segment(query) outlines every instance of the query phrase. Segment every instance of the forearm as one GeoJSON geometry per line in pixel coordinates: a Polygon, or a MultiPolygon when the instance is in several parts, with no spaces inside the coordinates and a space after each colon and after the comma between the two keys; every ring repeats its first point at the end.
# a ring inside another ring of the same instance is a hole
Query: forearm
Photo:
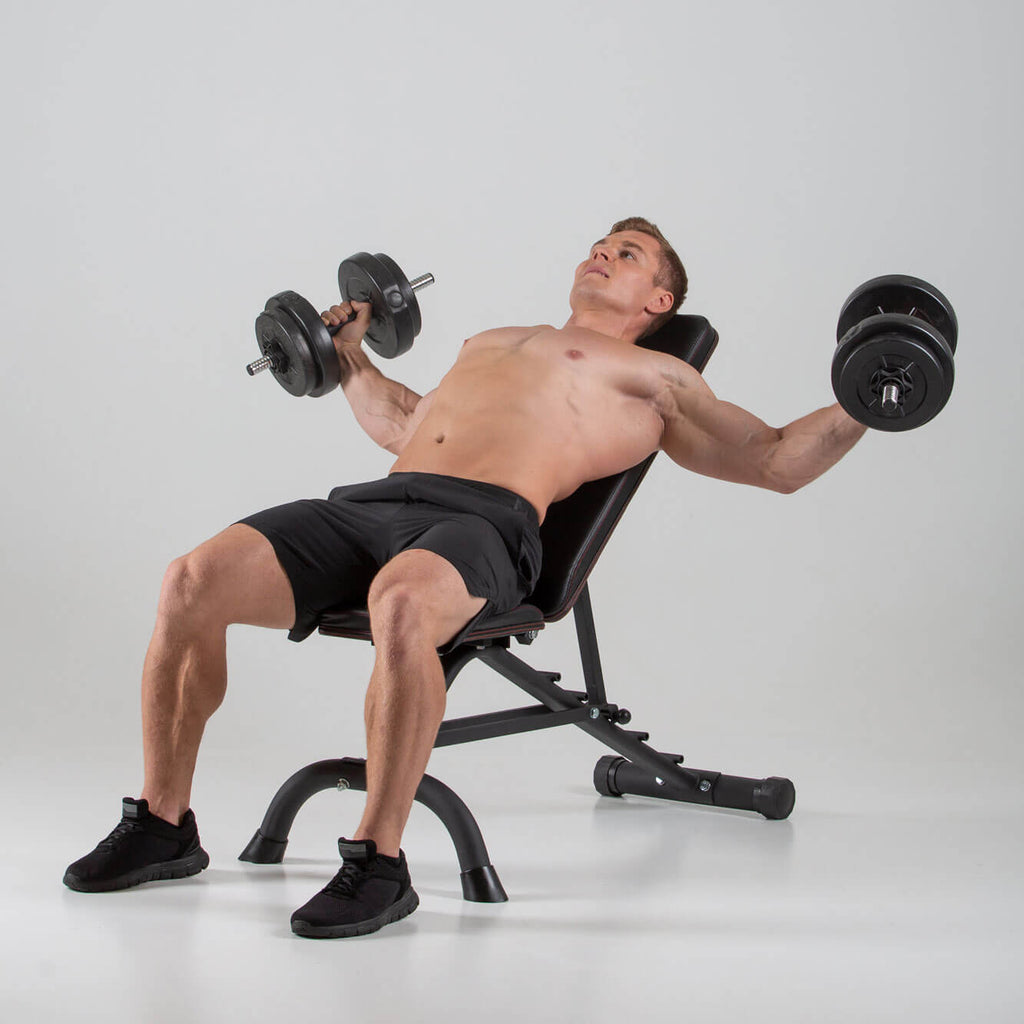
{"type": "Polygon", "coordinates": [[[370,360],[359,345],[344,348],[340,355],[341,369],[341,389],[349,403],[359,424],[375,442],[388,449],[403,433],[414,410],[421,397],[406,386],[385,376],[370,360]]]}
{"type": "Polygon", "coordinates": [[[772,488],[783,493],[790,493],[810,483],[838,462],[866,432],[867,428],[851,418],[837,403],[814,412],[784,427],[779,433],[779,439],[773,446],[768,463],[768,470],[772,488]]]}

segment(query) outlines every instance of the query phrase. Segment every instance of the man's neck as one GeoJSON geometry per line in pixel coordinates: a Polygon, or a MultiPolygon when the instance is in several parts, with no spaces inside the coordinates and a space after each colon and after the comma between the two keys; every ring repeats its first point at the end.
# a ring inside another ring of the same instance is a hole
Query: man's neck
{"type": "Polygon", "coordinates": [[[587,329],[609,337],[618,338],[631,344],[642,334],[643,327],[637,324],[635,317],[617,313],[613,311],[592,309],[574,311],[562,329],[571,327],[587,329]]]}

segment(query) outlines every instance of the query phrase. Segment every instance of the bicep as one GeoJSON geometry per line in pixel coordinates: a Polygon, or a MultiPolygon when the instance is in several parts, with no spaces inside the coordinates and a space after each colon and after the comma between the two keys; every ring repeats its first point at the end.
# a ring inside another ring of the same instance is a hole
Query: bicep
{"type": "Polygon", "coordinates": [[[703,380],[698,377],[672,387],[663,406],[664,429],[661,447],[677,464],[700,474],[733,482],[770,487],[769,463],[771,454],[780,437],[780,432],[739,406],[719,400],[703,380]]]}
{"type": "Polygon", "coordinates": [[[388,451],[396,456],[400,454],[425,417],[432,403],[437,390],[436,388],[421,397],[411,392],[408,393],[416,399],[399,435],[391,441],[383,446],[388,451]]]}

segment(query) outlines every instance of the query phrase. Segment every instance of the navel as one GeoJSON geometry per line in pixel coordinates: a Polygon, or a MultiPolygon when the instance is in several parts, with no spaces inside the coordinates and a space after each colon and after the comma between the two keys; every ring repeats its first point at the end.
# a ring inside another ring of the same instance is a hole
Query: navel
{"type": "Polygon", "coordinates": [[[444,433],[439,433],[435,438],[436,443],[440,444],[444,441],[445,437],[444,433]]]}
{"type": "Polygon", "coordinates": [[[571,359],[576,360],[584,357],[584,353],[577,349],[570,349],[566,351],[567,357],[571,359]]]}

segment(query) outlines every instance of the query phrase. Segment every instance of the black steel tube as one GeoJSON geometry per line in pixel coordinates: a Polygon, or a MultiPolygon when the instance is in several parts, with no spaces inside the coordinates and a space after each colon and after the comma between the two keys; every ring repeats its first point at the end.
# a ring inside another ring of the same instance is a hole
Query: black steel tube
{"type": "Polygon", "coordinates": [[[589,591],[589,584],[585,584],[580,593],[573,607],[574,617],[584,676],[589,702],[598,705],[607,703],[606,693],[596,635],[596,631],[589,591]]]}
{"type": "MultiPolygon", "coordinates": [[[[692,802],[711,803],[711,798],[698,790],[700,779],[696,774],[680,767],[669,757],[646,746],[635,735],[608,721],[604,716],[599,714],[597,718],[585,717],[575,724],[617,752],[665,781],[666,796],[672,794],[672,799],[686,799],[692,802]]],[[[550,676],[539,672],[503,648],[488,648],[480,653],[481,659],[546,706],[558,712],[581,707],[580,698],[551,681],[550,676]]]]}
{"type": "Polygon", "coordinates": [[[582,706],[574,710],[559,712],[537,705],[530,707],[465,717],[444,722],[441,726],[434,744],[435,748],[454,745],[578,723],[587,713],[587,709],[582,706]]]}
{"type": "Polygon", "coordinates": [[[618,759],[608,767],[607,788],[614,795],[633,794],[756,812],[772,820],[785,819],[791,812],[795,802],[795,790],[790,780],[782,778],[753,779],[694,769],[684,769],[698,780],[696,792],[679,794],[673,790],[664,776],[657,776],[627,760],[618,759]]]}
{"type": "Polygon", "coordinates": [[[644,793],[631,789],[627,791],[691,803],[710,804],[714,803],[710,790],[701,791],[700,784],[712,775],[679,766],[673,757],[652,749],[626,731],[602,718],[594,720],[588,719],[577,723],[579,727],[627,759],[630,767],[636,771],[637,784],[656,787],[656,791],[644,793]],[[662,780],[661,786],[655,782],[655,777],[662,780]]]}
{"type": "MultiPolygon", "coordinates": [[[[269,805],[259,830],[238,859],[262,863],[280,862],[296,815],[306,800],[317,792],[336,787],[342,779],[349,789],[366,792],[366,765],[364,759],[345,758],[324,760],[309,765],[295,773],[281,786],[269,805]]],[[[477,824],[465,803],[448,787],[430,775],[423,775],[414,799],[433,812],[444,824],[455,846],[463,878],[463,889],[467,899],[490,902],[503,901],[507,898],[489,861],[487,849],[477,824]],[[470,888],[476,895],[468,895],[467,876],[470,888]]]]}
{"type": "Polygon", "coordinates": [[[752,779],[723,775],[719,777],[713,791],[715,805],[754,811],[771,820],[787,819],[795,804],[795,787],[789,779],[780,777],[770,777],[763,779],[752,779]]]}
{"type": "Polygon", "coordinates": [[[323,790],[335,787],[340,777],[338,767],[342,762],[334,760],[316,762],[297,771],[280,786],[269,805],[259,828],[247,846],[239,856],[240,860],[257,863],[280,863],[283,859],[291,827],[298,811],[310,797],[323,790]]]}
{"type": "Polygon", "coordinates": [[[465,667],[479,656],[479,651],[474,648],[461,646],[441,657],[445,679],[446,691],[450,689],[458,675],[465,667]]]}

